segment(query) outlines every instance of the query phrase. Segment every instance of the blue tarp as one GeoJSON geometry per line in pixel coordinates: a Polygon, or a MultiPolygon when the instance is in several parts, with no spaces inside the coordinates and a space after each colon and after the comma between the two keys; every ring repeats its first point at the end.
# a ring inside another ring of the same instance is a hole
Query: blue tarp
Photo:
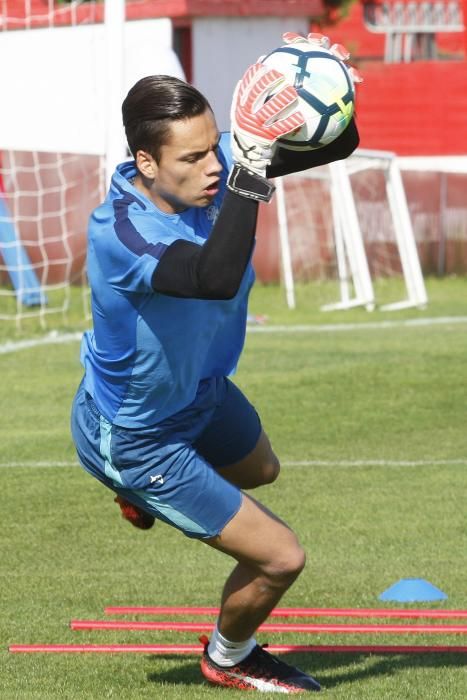
{"type": "Polygon", "coordinates": [[[33,306],[48,303],[26,251],[22,245],[16,231],[6,204],[0,194],[0,254],[3,259],[13,286],[21,303],[26,306],[33,306]]]}

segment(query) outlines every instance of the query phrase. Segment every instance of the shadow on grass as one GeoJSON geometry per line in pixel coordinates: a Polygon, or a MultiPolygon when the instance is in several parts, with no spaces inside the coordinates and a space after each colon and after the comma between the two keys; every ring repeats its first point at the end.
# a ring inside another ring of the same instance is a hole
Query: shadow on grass
{"type": "MultiPolygon", "coordinates": [[[[467,666],[467,655],[458,653],[386,654],[388,655],[355,653],[337,654],[314,654],[289,654],[281,656],[286,662],[297,667],[316,678],[321,682],[323,689],[329,689],[347,683],[359,682],[367,678],[394,675],[414,668],[429,669],[467,666]]],[[[148,674],[148,682],[159,683],[169,683],[177,685],[201,685],[205,683],[199,667],[199,660],[182,660],[177,668],[148,674]]],[[[167,660],[180,660],[179,656],[172,655],[162,657],[167,660]]],[[[154,660],[162,658],[158,655],[154,660]]]]}
{"type": "Polygon", "coordinates": [[[205,680],[200,671],[200,660],[193,660],[187,661],[186,659],[180,660],[180,656],[174,655],[169,655],[161,657],[160,655],[151,657],[155,662],[162,658],[166,660],[175,661],[179,661],[177,667],[172,669],[148,674],[147,678],[148,682],[159,683],[169,683],[182,686],[187,685],[203,685],[205,680]]]}
{"type": "Polygon", "coordinates": [[[418,668],[423,669],[432,669],[452,667],[462,667],[467,665],[467,658],[465,654],[457,653],[383,654],[374,654],[354,653],[330,655],[316,653],[307,657],[303,655],[295,657],[291,663],[314,676],[322,683],[323,688],[331,688],[346,683],[351,683],[381,676],[385,677],[418,668]]]}

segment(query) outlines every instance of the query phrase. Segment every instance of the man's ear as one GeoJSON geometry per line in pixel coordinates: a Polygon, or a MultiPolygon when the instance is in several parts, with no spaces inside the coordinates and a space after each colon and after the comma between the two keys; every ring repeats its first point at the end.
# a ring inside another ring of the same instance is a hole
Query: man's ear
{"type": "Polygon", "coordinates": [[[146,178],[150,180],[154,179],[157,173],[157,164],[154,158],[148,153],[142,150],[138,150],[135,159],[137,168],[141,175],[146,178]]]}

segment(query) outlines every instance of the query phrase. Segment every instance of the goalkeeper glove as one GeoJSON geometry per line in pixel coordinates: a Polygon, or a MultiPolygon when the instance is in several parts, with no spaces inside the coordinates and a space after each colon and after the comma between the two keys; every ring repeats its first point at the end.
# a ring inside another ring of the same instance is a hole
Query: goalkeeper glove
{"type": "Polygon", "coordinates": [[[265,177],[266,169],[272,159],[277,139],[300,128],[306,122],[298,107],[298,97],[295,88],[287,85],[281,86],[284,81],[283,77],[277,70],[269,69],[259,62],[249,67],[237,85],[233,98],[231,112],[231,143],[233,159],[241,166],[261,177],[265,177]]]}

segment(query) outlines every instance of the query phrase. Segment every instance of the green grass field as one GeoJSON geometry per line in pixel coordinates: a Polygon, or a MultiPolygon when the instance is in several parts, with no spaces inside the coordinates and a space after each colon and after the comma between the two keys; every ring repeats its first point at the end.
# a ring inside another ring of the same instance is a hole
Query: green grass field
{"type": "MultiPolygon", "coordinates": [[[[269,317],[264,326],[253,326],[235,379],[257,407],[283,465],[279,481],[255,494],[294,527],[308,553],[307,567],[282,602],[287,606],[334,607],[383,607],[377,596],[401,578],[423,578],[447,593],[445,601],[404,606],[422,608],[467,609],[467,529],[465,511],[467,476],[466,386],[467,280],[457,278],[427,281],[430,302],[428,309],[369,313],[361,309],[323,314],[318,309],[324,291],[311,285],[298,288],[298,309],[289,312],[278,287],[257,287],[254,292],[250,311],[269,317]]],[[[12,323],[0,323],[0,366],[2,371],[0,480],[2,497],[0,631],[0,698],[132,699],[159,698],[170,700],[237,697],[239,692],[212,688],[203,683],[197,657],[155,656],[143,654],[9,654],[9,644],[50,643],[196,643],[198,635],[141,631],[70,631],[71,619],[103,619],[106,605],[217,605],[223,581],[232,565],[227,558],[157,522],[154,531],[138,532],[121,519],[111,494],[77,467],[68,427],[70,402],[81,374],[78,341],[39,345],[5,353],[6,344],[45,335],[31,319],[18,330],[12,323]]],[[[462,699],[467,697],[467,654],[396,655],[314,653],[286,657],[321,680],[327,699],[462,699]]],[[[319,644],[466,644],[465,634],[376,634],[258,635],[259,641],[319,644]]],[[[50,328],[65,333],[83,329],[79,301],[67,318],[56,318],[50,328]]]]}

